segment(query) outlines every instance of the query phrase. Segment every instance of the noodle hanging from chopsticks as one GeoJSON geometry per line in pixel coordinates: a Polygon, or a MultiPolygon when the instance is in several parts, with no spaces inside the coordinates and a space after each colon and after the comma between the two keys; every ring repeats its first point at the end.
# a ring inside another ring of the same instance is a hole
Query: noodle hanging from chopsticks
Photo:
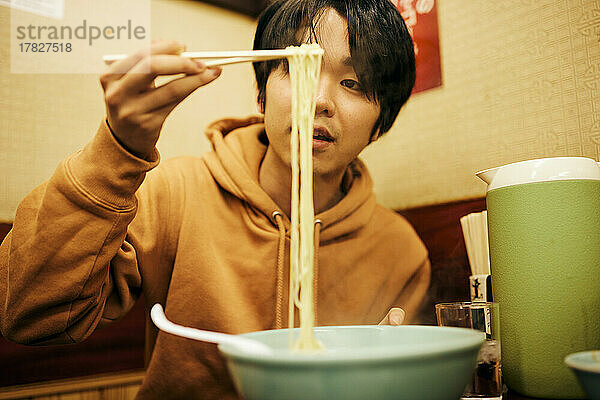
{"type": "Polygon", "coordinates": [[[292,96],[292,125],[290,141],[292,178],[291,215],[290,272],[289,307],[288,321],[290,329],[294,327],[294,313],[296,306],[299,311],[300,331],[296,342],[290,335],[291,349],[298,351],[312,351],[322,349],[322,344],[314,338],[313,329],[315,320],[313,284],[314,270],[314,217],[313,194],[313,168],[312,155],[313,123],[316,105],[316,95],[318,87],[323,51],[318,44],[303,44],[298,47],[287,47],[288,51],[294,49],[295,54],[287,58],[288,62],[292,96]]]}

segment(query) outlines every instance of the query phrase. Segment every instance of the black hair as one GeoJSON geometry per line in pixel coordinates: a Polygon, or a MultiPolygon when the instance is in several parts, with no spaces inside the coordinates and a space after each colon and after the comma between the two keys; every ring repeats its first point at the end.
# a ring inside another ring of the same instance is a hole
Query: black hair
{"type": "MultiPolygon", "coordinates": [[[[352,63],[362,88],[368,99],[379,104],[381,111],[372,133],[381,135],[389,130],[401,108],[407,101],[412,91],[416,77],[414,49],[412,39],[400,14],[390,0],[277,0],[264,10],[259,18],[254,40],[253,49],[278,49],[293,45],[300,45],[302,38],[308,38],[311,43],[317,40],[316,27],[319,19],[327,9],[333,9],[348,21],[348,39],[352,63]]],[[[287,66],[287,60],[253,63],[257,85],[259,106],[264,110],[266,99],[266,85],[269,75],[283,63],[287,66]]]]}

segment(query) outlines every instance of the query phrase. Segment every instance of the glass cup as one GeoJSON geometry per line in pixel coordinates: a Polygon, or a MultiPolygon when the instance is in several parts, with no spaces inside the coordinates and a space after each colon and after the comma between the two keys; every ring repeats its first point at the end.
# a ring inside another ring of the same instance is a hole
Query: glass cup
{"type": "Polygon", "coordinates": [[[498,303],[488,302],[455,302],[451,303],[440,303],[435,305],[438,326],[445,326],[469,328],[479,330],[486,334],[486,339],[478,355],[477,365],[470,382],[465,389],[461,399],[478,399],[501,400],[503,388],[501,374],[501,363],[500,332],[498,303]]]}

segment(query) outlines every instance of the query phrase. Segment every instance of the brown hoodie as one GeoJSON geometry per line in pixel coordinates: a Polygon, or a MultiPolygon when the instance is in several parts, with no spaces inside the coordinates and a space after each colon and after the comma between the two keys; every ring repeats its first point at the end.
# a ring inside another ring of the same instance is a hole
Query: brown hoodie
{"type": "MultiPolygon", "coordinates": [[[[167,317],[178,324],[222,332],[239,333],[287,326],[289,220],[258,183],[258,171],[267,146],[260,116],[243,120],[228,119],[215,123],[206,131],[214,150],[201,158],[183,157],[164,162],[146,176],[158,163],[157,151],[148,162],[130,154],[118,144],[104,123],[86,148],[63,161],[49,181],[32,191],[19,205],[13,228],[0,247],[0,330],[5,337],[21,343],[44,344],[77,342],[86,338],[98,326],[124,316],[142,292],[149,308],[157,302],[164,305],[167,317]]],[[[429,264],[426,250],[410,225],[399,215],[376,204],[370,176],[362,162],[356,159],[348,169],[343,182],[346,195],[339,203],[317,216],[317,266],[316,279],[317,325],[377,324],[392,306],[403,307],[409,320],[414,320],[429,283],[429,264]]],[[[147,374],[138,398],[233,399],[237,397],[217,347],[159,332],[149,322],[147,326],[147,374]]]]}

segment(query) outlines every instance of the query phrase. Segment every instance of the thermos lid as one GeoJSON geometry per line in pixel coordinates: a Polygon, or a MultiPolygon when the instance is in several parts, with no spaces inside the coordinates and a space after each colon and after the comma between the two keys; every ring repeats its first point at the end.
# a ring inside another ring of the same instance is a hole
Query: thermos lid
{"type": "Polygon", "coordinates": [[[498,167],[477,172],[476,175],[488,184],[488,191],[502,187],[510,186],[529,183],[562,180],[600,180],[600,164],[591,158],[579,157],[554,157],[552,158],[546,158],[529,160],[513,163],[498,167]]]}

